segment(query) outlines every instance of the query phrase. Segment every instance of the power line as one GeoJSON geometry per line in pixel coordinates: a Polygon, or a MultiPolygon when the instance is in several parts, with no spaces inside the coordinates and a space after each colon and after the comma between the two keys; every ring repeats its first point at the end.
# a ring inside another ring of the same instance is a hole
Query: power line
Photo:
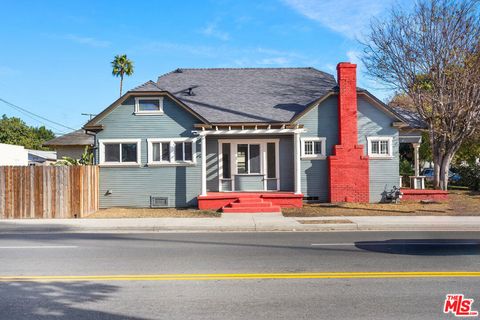
{"type": "Polygon", "coordinates": [[[76,130],[76,129],[66,126],[62,124],[46,118],[36,114],[23,108],[19,106],[9,102],[1,98],[0,97],[0,101],[13,108],[17,110],[17,111],[21,111],[28,114],[36,117],[48,122],[67,129],[72,130],[76,130]]]}
{"type": "MultiPolygon", "coordinates": [[[[54,126],[47,124],[44,122],[37,119],[33,117],[27,113],[19,109],[14,109],[29,118],[36,122],[37,123],[45,126],[46,127],[51,128],[53,131],[60,131],[61,136],[62,135],[66,133],[59,130],[62,130],[54,126]]],[[[58,135],[58,133],[57,132],[53,132],[56,134],[54,135],[58,135]]]]}

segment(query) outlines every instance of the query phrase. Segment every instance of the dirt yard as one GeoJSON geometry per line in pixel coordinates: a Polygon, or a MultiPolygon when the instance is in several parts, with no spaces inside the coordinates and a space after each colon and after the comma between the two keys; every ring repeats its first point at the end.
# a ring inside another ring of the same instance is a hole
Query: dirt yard
{"type": "Polygon", "coordinates": [[[136,208],[111,208],[107,209],[102,209],[83,218],[165,218],[169,217],[176,218],[216,218],[221,216],[220,212],[202,210],[190,209],[184,209],[166,208],[162,209],[136,208]]]}
{"type": "MultiPolygon", "coordinates": [[[[332,204],[305,204],[303,208],[283,209],[283,215],[288,217],[343,216],[373,216],[377,215],[390,216],[404,216],[435,215],[444,216],[449,215],[453,216],[458,215],[469,216],[480,215],[480,192],[460,191],[454,190],[450,192],[448,201],[444,203],[436,203],[424,204],[417,202],[403,202],[399,204],[354,204],[350,203],[332,204]]],[[[197,210],[192,208],[184,209],[167,208],[163,209],[121,208],[109,208],[100,210],[83,218],[160,218],[164,217],[183,218],[217,218],[221,216],[221,212],[197,210]]]]}
{"type": "Polygon", "coordinates": [[[304,217],[327,216],[418,216],[424,215],[455,216],[467,216],[480,215],[480,192],[460,191],[454,190],[450,192],[448,201],[443,203],[434,203],[424,204],[417,202],[409,202],[405,201],[398,204],[354,204],[350,203],[332,204],[305,204],[303,208],[283,209],[283,215],[289,217],[304,217]]]}

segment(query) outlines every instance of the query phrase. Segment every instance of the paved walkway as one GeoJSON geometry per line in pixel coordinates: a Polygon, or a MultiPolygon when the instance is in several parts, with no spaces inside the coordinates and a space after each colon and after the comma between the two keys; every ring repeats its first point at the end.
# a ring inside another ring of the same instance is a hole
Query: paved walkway
{"type": "Polygon", "coordinates": [[[374,216],[352,217],[316,217],[308,218],[300,217],[296,218],[284,217],[278,213],[246,214],[223,214],[221,218],[156,218],[114,219],[54,219],[32,220],[0,220],[0,233],[17,232],[161,232],[194,232],[228,231],[232,232],[257,231],[365,231],[369,230],[380,231],[474,231],[480,231],[480,217],[465,216],[461,217],[445,216],[424,216],[414,217],[408,216],[382,217],[374,216]],[[312,222],[308,224],[300,222],[307,222],[312,222]]]}

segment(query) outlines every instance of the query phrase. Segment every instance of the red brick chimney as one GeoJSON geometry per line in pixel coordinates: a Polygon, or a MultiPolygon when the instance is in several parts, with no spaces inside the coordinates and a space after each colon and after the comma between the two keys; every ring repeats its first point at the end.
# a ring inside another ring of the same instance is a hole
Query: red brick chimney
{"type": "Polygon", "coordinates": [[[338,124],[339,144],[334,146],[333,154],[329,158],[329,172],[330,202],[369,202],[369,168],[368,157],[363,154],[363,145],[358,145],[357,114],[356,65],[346,62],[342,62],[337,65],[337,79],[339,87],[338,100],[338,124]]]}
{"type": "Polygon", "coordinates": [[[338,106],[339,143],[341,145],[355,145],[358,143],[357,128],[357,105],[356,82],[356,66],[357,65],[345,62],[337,64],[337,80],[339,85],[338,106]]]}

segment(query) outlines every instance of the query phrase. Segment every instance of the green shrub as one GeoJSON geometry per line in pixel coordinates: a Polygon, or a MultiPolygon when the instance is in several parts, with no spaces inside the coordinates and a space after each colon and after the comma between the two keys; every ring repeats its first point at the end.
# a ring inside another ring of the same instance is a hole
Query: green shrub
{"type": "Polygon", "coordinates": [[[460,179],[459,184],[460,184],[469,188],[472,190],[476,191],[480,191],[480,164],[478,163],[476,164],[466,165],[458,167],[458,174],[460,175],[460,179]]]}
{"type": "Polygon", "coordinates": [[[404,159],[400,161],[400,175],[403,176],[413,176],[414,174],[414,169],[412,165],[408,160],[404,159]]]}

